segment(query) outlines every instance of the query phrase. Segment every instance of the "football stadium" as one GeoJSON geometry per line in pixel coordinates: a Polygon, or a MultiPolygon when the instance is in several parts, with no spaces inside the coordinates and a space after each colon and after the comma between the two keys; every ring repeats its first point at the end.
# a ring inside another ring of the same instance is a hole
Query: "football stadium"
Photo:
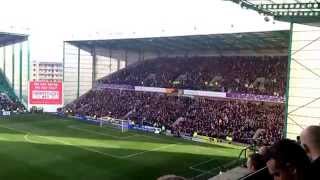
{"type": "Polygon", "coordinates": [[[320,2],[316,0],[224,0],[225,4],[232,4],[238,8],[253,12],[267,21],[284,22],[288,24],[288,28],[283,30],[232,32],[180,35],[79,39],[63,39],[62,55],[62,80],[50,79],[60,76],[48,74],[60,71],[55,64],[32,65],[30,56],[32,52],[29,35],[12,32],[0,32],[0,161],[2,165],[0,169],[0,179],[12,179],[53,180],[60,179],[161,180],[221,180],[263,180],[267,179],[296,180],[319,179],[320,157],[320,2]],[[33,78],[37,67],[42,76],[48,78],[43,80],[33,78]]]}

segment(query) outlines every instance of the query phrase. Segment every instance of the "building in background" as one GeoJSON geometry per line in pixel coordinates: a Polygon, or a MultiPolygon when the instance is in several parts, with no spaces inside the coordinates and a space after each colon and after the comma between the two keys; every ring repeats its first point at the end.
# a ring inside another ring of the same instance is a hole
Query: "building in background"
{"type": "Polygon", "coordinates": [[[53,82],[62,81],[63,79],[63,63],[55,62],[40,62],[34,61],[32,64],[32,80],[49,81],[53,82]]]}

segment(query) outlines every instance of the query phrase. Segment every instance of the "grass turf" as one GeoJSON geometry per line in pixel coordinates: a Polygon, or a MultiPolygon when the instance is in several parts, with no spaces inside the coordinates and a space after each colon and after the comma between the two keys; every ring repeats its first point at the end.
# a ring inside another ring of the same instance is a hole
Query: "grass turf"
{"type": "Polygon", "coordinates": [[[10,179],[15,180],[19,179],[46,180],[56,179],[99,180],[105,179],[112,180],[122,180],[131,179],[135,180],[148,179],[152,180],[162,175],[169,174],[174,174],[183,176],[189,178],[203,174],[212,169],[235,160],[239,154],[240,148],[218,145],[214,145],[192,142],[177,138],[131,131],[122,134],[119,130],[105,127],[103,128],[74,120],[60,118],[48,115],[32,115],[28,114],[0,118],[0,160],[1,164],[0,173],[0,179],[10,179]]]}

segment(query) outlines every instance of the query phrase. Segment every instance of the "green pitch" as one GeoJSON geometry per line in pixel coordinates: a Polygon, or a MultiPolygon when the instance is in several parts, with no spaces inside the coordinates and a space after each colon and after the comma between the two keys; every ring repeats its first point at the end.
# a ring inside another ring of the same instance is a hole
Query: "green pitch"
{"type": "Polygon", "coordinates": [[[155,179],[159,176],[167,174],[175,174],[190,178],[205,174],[213,176],[216,172],[211,170],[218,167],[235,161],[240,152],[240,148],[217,145],[213,145],[191,142],[178,138],[157,135],[131,131],[123,133],[115,129],[104,127],[103,128],[69,119],[63,119],[48,115],[18,115],[9,117],[0,117],[0,179],[47,180],[47,179],[58,180],[70,179],[79,180],[124,180],[128,179],[141,180],[155,179]]]}

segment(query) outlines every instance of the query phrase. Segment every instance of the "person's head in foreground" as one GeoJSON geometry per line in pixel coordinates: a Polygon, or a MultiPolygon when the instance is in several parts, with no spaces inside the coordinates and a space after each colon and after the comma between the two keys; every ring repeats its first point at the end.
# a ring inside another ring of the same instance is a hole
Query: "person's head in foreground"
{"type": "Polygon", "coordinates": [[[255,153],[253,154],[251,154],[248,158],[247,163],[247,167],[250,171],[254,172],[266,166],[266,163],[263,156],[261,154],[255,153]]]}
{"type": "Polygon", "coordinates": [[[297,143],[300,144],[301,142],[300,136],[297,136],[296,139],[297,143]]]}
{"type": "Polygon", "coordinates": [[[162,176],[156,179],[159,180],[186,180],[186,178],[180,176],[172,175],[166,175],[162,176]]]}
{"type": "Polygon", "coordinates": [[[314,161],[320,158],[320,126],[310,126],[303,130],[300,136],[301,143],[307,154],[311,159],[313,161],[314,161]]]}
{"type": "Polygon", "coordinates": [[[310,161],[303,148],[299,144],[292,140],[287,139],[283,139],[276,143],[269,149],[268,154],[268,158],[267,165],[269,173],[273,176],[274,180],[307,180],[307,172],[310,165],[310,161]]]}
{"type": "Polygon", "coordinates": [[[258,153],[262,155],[263,156],[265,156],[266,155],[268,150],[270,147],[268,146],[263,146],[259,148],[258,153]]]}

